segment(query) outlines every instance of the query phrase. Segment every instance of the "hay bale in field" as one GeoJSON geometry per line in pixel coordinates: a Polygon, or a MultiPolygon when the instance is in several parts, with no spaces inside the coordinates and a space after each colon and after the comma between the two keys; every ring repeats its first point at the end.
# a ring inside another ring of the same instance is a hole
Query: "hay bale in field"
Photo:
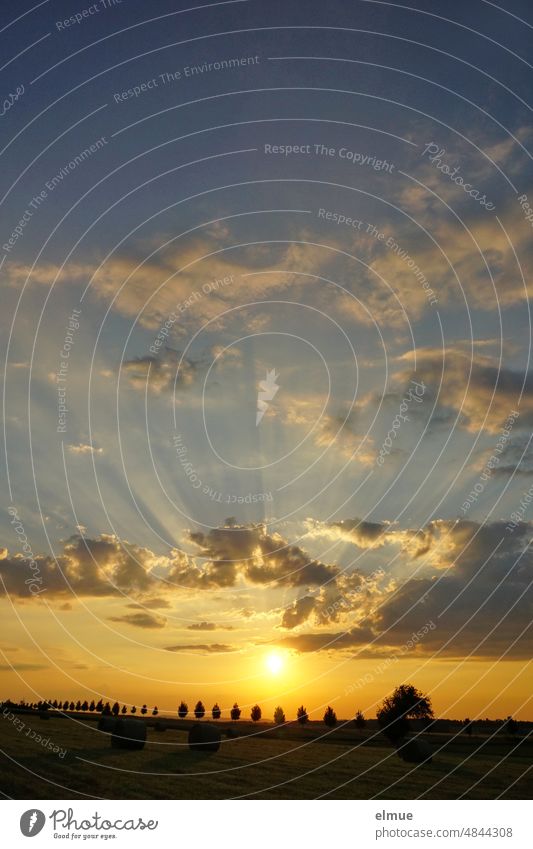
{"type": "Polygon", "coordinates": [[[231,726],[226,729],[224,733],[227,738],[237,738],[240,736],[237,728],[233,726],[231,726]]]}
{"type": "Polygon", "coordinates": [[[107,715],[102,715],[99,720],[97,726],[99,731],[106,733],[113,733],[117,721],[115,717],[107,715]]]}
{"type": "Polygon", "coordinates": [[[397,744],[397,752],[399,757],[406,762],[413,763],[432,763],[432,749],[425,740],[404,738],[397,744]]]}
{"type": "Polygon", "coordinates": [[[131,750],[143,750],[146,740],[146,725],[144,721],[138,719],[122,718],[115,719],[115,725],[112,733],[111,742],[112,747],[131,750]]]}
{"type": "Polygon", "coordinates": [[[164,732],[167,730],[167,726],[165,722],[161,721],[156,721],[154,725],[154,728],[156,732],[164,732]]]}
{"type": "Polygon", "coordinates": [[[199,751],[216,752],[220,748],[221,736],[219,729],[208,723],[197,723],[191,727],[188,737],[189,750],[199,751]]]}

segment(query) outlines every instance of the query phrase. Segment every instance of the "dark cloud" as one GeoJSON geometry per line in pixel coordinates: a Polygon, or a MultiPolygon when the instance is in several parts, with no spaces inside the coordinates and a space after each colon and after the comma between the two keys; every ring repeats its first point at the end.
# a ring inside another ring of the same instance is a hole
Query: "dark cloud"
{"type": "Polygon", "coordinates": [[[206,581],[212,580],[217,582],[219,586],[232,586],[239,574],[252,584],[288,586],[294,587],[312,585],[318,586],[334,579],[339,571],[336,566],[323,564],[313,559],[299,546],[291,545],[278,534],[267,534],[265,526],[261,525],[241,527],[232,525],[210,530],[206,535],[202,532],[192,532],[189,539],[198,546],[201,556],[208,559],[206,570],[206,581]]]}
{"type": "Polygon", "coordinates": [[[305,596],[296,600],[291,606],[286,608],[284,612],[281,624],[283,628],[290,629],[297,627],[307,620],[316,607],[316,599],[311,596],[305,596]]]}
{"type": "Polygon", "coordinates": [[[148,598],[143,600],[141,604],[136,602],[125,605],[129,608],[134,609],[157,609],[170,608],[171,606],[170,602],[166,599],[162,598],[148,598]]]}
{"type": "Polygon", "coordinates": [[[148,613],[133,613],[120,616],[108,617],[109,621],[128,624],[137,627],[147,629],[155,629],[164,628],[166,624],[166,618],[148,613]]]}
{"type": "Polygon", "coordinates": [[[201,362],[183,356],[181,352],[169,347],[165,347],[156,355],[147,355],[127,360],[122,363],[121,370],[126,376],[130,384],[134,388],[145,391],[147,380],[150,391],[156,394],[167,391],[179,390],[191,386],[195,381],[201,362]]]}
{"type": "Polygon", "coordinates": [[[3,581],[2,590],[11,596],[26,598],[40,591],[48,597],[58,597],[70,595],[103,597],[128,593],[141,594],[162,585],[151,574],[150,569],[154,556],[149,550],[117,539],[113,536],[103,535],[94,539],[80,537],[76,535],[65,542],[62,553],[56,559],[46,555],[36,555],[32,567],[20,554],[10,555],[5,548],[0,553],[0,575],[3,581]],[[32,585],[37,589],[30,591],[32,585]]]}
{"type": "MultiPolygon", "coordinates": [[[[533,554],[529,548],[533,527],[522,522],[511,535],[503,521],[483,525],[472,521],[438,521],[429,524],[417,538],[416,546],[421,545],[427,562],[421,575],[409,579],[399,586],[384,589],[373,601],[372,610],[354,627],[348,627],[345,632],[310,633],[284,638],[281,644],[299,651],[346,650],[360,648],[380,654],[385,650],[405,652],[414,634],[424,631],[423,637],[415,641],[419,652],[429,655],[438,652],[443,656],[489,658],[504,656],[508,658],[530,657],[533,650],[533,554]]],[[[405,547],[408,533],[397,530],[399,543],[405,547]]],[[[297,605],[289,610],[298,618],[297,605]]]]}
{"type": "Polygon", "coordinates": [[[223,644],[213,643],[215,644],[184,644],[164,647],[166,651],[173,652],[191,652],[218,653],[227,653],[237,651],[239,647],[223,644]]]}
{"type": "MultiPolygon", "coordinates": [[[[459,414],[459,426],[474,432],[483,429],[495,435],[500,433],[507,419],[514,410],[520,413],[513,426],[515,430],[533,427],[533,372],[524,372],[501,367],[491,358],[477,354],[472,358],[459,349],[448,347],[445,352],[435,349],[416,349],[416,373],[407,370],[398,375],[398,380],[407,382],[411,378],[424,382],[427,387],[424,397],[424,407],[432,406],[438,390],[437,409],[448,408],[459,414]]],[[[410,353],[400,358],[406,362],[414,361],[414,355],[410,353]]]]}

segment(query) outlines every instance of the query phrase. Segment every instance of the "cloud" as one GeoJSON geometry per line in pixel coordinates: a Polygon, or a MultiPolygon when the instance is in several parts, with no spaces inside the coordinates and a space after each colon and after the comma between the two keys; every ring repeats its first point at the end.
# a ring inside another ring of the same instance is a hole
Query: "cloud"
{"type": "Polygon", "coordinates": [[[506,446],[500,457],[501,462],[493,468],[493,474],[502,476],[506,475],[525,476],[533,475],[533,446],[531,434],[526,437],[518,437],[509,441],[506,446]]]}
{"type": "MultiPolygon", "coordinates": [[[[526,373],[498,366],[492,358],[477,355],[471,359],[461,350],[449,346],[445,351],[429,348],[416,349],[416,379],[425,383],[428,405],[437,397],[439,407],[449,408],[460,415],[459,424],[473,433],[482,428],[493,434],[498,434],[512,412],[518,410],[521,414],[513,427],[533,427],[533,372],[526,373]]],[[[396,376],[399,382],[406,382],[413,377],[414,371],[407,369],[396,376]]],[[[415,352],[410,352],[399,357],[399,362],[407,365],[415,360],[415,352]]]]}
{"type": "MultiPolygon", "coordinates": [[[[380,568],[367,576],[352,568],[342,571],[337,564],[324,564],[276,533],[268,533],[264,525],[228,526],[189,533],[199,552],[196,559],[174,549],[164,556],[105,535],[85,543],[78,536],[66,541],[57,562],[43,555],[35,558],[47,597],[63,598],[73,591],[79,595],[116,598],[122,593],[134,596],[128,607],[135,612],[114,616],[110,620],[143,628],[163,628],[165,618],[148,610],[168,606],[173,597],[200,590],[210,602],[220,601],[219,589],[245,583],[250,589],[244,614],[254,618],[254,587],[263,600],[265,587],[299,593],[283,610],[278,602],[265,619],[281,614],[280,627],[289,632],[300,629],[298,634],[287,634],[282,640],[287,647],[305,651],[318,650],[377,653],[401,650],[413,633],[432,622],[436,625],[426,634],[415,651],[428,656],[440,650],[444,656],[463,656],[471,651],[475,657],[524,657],[531,651],[531,637],[518,635],[533,622],[533,553],[528,546],[533,534],[533,524],[520,523],[511,534],[504,522],[479,523],[474,521],[438,519],[419,529],[402,528],[387,522],[376,523],[349,519],[312,526],[366,550],[374,543],[380,551],[383,541],[399,550],[393,559],[398,568],[391,574],[380,568]],[[315,628],[311,633],[301,633],[305,625],[315,628]]],[[[1,549],[0,574],[11,598],[29,598],[27,578],[30,573],[25,559],[1,549]]],[[[231,652],[239,647],[220,644],[182,644],[168,647],[169,651],[231,652]]],[[[193,632],[210,632],[223,627],[206,618],[184,627],[193,632]]]]}
{"type": "Polygon", "coordinates": [[[283,616],[281,624],[284,629],[292,629],[297,627],[306,621],[314,610],[316,606],[316,599],[311,596],[304,596],[294,601],[292,605],[285,610],[283,616]]]}
{"type": "Polygon", "coordinates": [[[389,531],[392,531],[392,539],[394,539],[393,525],[387,522],[375,523],[356,518],[326,523],[316,522],[308,522],[309,533],[313,536],[324,536],[330,539],[350,542],[363,549],[379,547],[387,542],[389,531]]]}
{"type": "Polygon", "coordinates": [[[238,651],[240,647],[223,644],[213,643],[215,644],[184,644],[164,647],[168,652],[200,652],[208,654],[213,653],[228,653],[238,651]]]}
{"type": "Polygon", "coordinates": [[[157,598],[149,598],[143,599],[142,603],[131,603],[127,605],[128,608],[137,609],[153,609],[170,608],[171,606],[170,602],[167,599],[155,597],[157,598]]]}
{"type": "Polygon", "coordinates": [[[292,545],[278,534],[268,534],[264,525],[250,526],[227,526],[210,530],[206,535],[202,532],[192,532],[189,539],[199,547],[199,553],[208,561],[204,575],[207,582],[211,580],[218,581],[220,586],[233,586],[239,573],[247,582],[254,584],[284,586],[293,586],[320,585],[333,579],[338,573],[338,568],[333,565],[327,565],[311,558],[300,546],[292,545]]]}
{"type": "MultiPolygon", "coordinates": [[[[530,656],[532,647],[531,625],[533,621],[533,553],[529,546],[533,525],[522,524],[510,535],[503,522],[484,524],[468,521],[437,520],[423,528],[426,564],[421,574],[386,587],[373,599],[372,608],[356,625],[343,631],[301,634],[283,638],[280,643],[301,652],[364,649],[366,653],[382,654],[385,650],[405,652],[414,633],[425,631],[416,650],[427,657],[439,652],[445,657],[462,657],[470,653],[477,658],[521,658],[530,656]]],[[[400,544],[405,538],[405,532],[398,531],[400,544]]]]}
{"type": "Polygon", "coordinates": [[[66,541],[56,559],[47,555],[36,555],[31,567],[21,554],[11,555],[6,548],[0,549],[0,576],[3,580],[2,591],[14,598],[25,598],[46,593],[46,598],[63,598],[67,596],[102,597],[133,596],[131,603],[155,609],[168,606],[167,597],[176,593],[232,587],[241,579],[251,585],[299,587],[311,585],[318,586],[334,579],[339,570],[336,566],[323,564],[312,558],[301,547],[291,544],[278,534],[269,535],[263,525],[240,526],[231,524],[207,532],[190,532],[189,538],[198,549],[197,558],[190,557],[177,549],[172,549],[165,555],[157,555],[149,549],[103,534],[93,539],[76,535],[66,541]]]}
{"type": "Polygon", "coordinates": [[[234,630],[234,627],[230,625],[219,624],[211,622],[203,621],[204,622],[194,623],[188,626],[187,625],[187,629],[193,631],[203,631],[226,630],[234,630]]]}
{"type": "Polygon", "coordinates": [[[165,346],[158,355],[133,358],[122,363],[121,371],[126,377],[131,387],[145,392],[147,381],[150,392],[158,394],[169,391],[185,389],[193,384],[197,375],[200,363],[190,358],[183,357],[181,352],[165,346]]]}
{"type": "Polygon", "coordinates": [[[13,664],[0,664],[0,672],[15,671],[23,672],[38,671],[44,670],[49,668],[49,666],[29,663],[17,663],[13,664]]]}
{"type": "MultiPolygon", "coordinates": [[[[72,595],[102,597],[126,594],[141,595],[162,589],[164,585],[153,570],[160,562],[154,553],[148,549],[120,540],[114,536],[103,534],[95,539],[73,536],[64,543],[62,552],[55,559],[48,555],[36,555],[31,565],[21,554],[10,555],[6,548],[0,550],[0,574],[3,592],[13,597],[26,598],[32,595],[46,594],[46,598],[59,598],[72,595]]],[[[174,551],[172,560],[164,561],[169,571],[174,568],[183,556],[174,551]]]]}
{"type": "Polygon", "coordinates": [[[108,617],[109,621],[128,624],[136,627],[148,629],[156,629],[165,627],[167,621],[165,617],[158,616],[148,613],[134,613],[121,616],[108,617]]]}
{"type": "Polygon", "coordinates": [[[68,444],[67,448],[70,453],[81,455],[85,455],[90,454],[95,455],[99,454],[99,455],[103,454],[103,449],[95,446],[83,443],[76,444],[68,444]]]}

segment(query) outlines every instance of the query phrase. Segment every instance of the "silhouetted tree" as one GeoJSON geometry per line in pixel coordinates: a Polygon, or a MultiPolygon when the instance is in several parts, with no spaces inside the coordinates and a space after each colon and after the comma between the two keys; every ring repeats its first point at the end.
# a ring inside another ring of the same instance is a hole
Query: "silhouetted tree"
{"type": "Polygon", "coordinates": [[[337,723],[337,717],[335,712],[331,706],[328,706],[325,712],[323,719],[324,723],[329,727],[334,727],[337,723]]]}
{"type": "Polygon", "coordinates": [[[118,702],[115,702],[111,710],[112,714],[116,717],[117,717],[120,711],[120,706],[118,702]]]}
{"type": "Polygon", "coordinates": [[[221,715],[221,710],[217,703],[216,702],[212,709],[212,716],[213,720],[217,720],[220,719],[221,715]]]}
{"type": "Polygon", "coordinates": [[[67,699],[63,704],[63,710],[66,711],[69,709],[69,703],[67,699]]]}
{"type": "Polygon", "coordinates": [[[285,722],[285,715],[282,707],[278,705],[275,710],[274,713],[274,723],[277,724],[284,724],[285,722]]]}
{"type": "Polygon", "coordinates": [[[198,701],[194,709],[195,718],[199,720],[203,718],[205,714],[205,708],[202,702],[198,701]]]}
{"type": "Polygon", "coordinates": [[[100,699],[96,705],[96,711],[101,713],[103,710],[104,705],[102,699],[100,699]]]}
{"type": "Polygon", "coordinates": [[[154,716],[157,716],[159,712],[157,706],[155,706],[152,712],[153,717],[154,716]]]}
{"type": "Polygon", "coordinates": [[[300,724],[304,725],[309,721],[309,717],[306,709],[302,704],[297,710],[297,719],[300,724]]]}
{"type": "Polygon", "coordinates": [[[78,700],[75,707],[76,711],[80,711],[82,709],[81,702],[82,701],[78,700]]]}
{"type": "Polygon", "coordinates": [[[58,707],[58,703],[56,699],[55,698],[52,704],[52,707],[55,709],[59,708],[58,707]]]}
{"type": "Polygon", "coordinates": [[[121,710],[122,715],[127,714],[127,709],[126,705],[124,705],[121,710]]]}
{"type": "Polygon", "coordinates": [[[356,713],[354,721],[355,726],[359,729],[363,729],[366,725],[366,721],[363,714],[359,709],[356,713]]]}
{"type": "Polygon", "coordinates": [[[183,701],[182,700],[178,708],[178,716],[182,719],[183,719],[187,716],[188,712],[188,705],[183,701]]]}
{"type": "Polygon", "coordinates": [[[385,699],[377,713],[378,721],[384,735],[394,744],[406,736],[409,729],[408,719],[433,719],[433,712],[430,698],[420,692],[412,685],[400,685],[390,696],[385,699]]]}
{"type": "Polygon", "coordinates": [[[69,705],[69,710],[71,711],[73,711],[77,708],[72,700],[69,705]]]}
{"type": "Polygon", "coordinates": [[[241,710],[236,702],[234,704],[230,712],[230,714],[232,721],[236,721],[239,720],[241,714],[241,710]]]}
{"type": "Polygon", "coordinates": [[[86,700],[82,703],[81,708],[81,710],[85,712],[89,709],[89,706],[87,700],[86,700]]]}
{"type": "Polygon", "coordinates": [[[137,710],[136,706],[134,704],[131,709],[131,713],[132,715],[136,714],[137,710]]]}
{"type": "Polygon", "coordinates": [[[255,722],[259,721],[261,719],[262,713],[260,706],[256,704],[252,707],[251,712],[251,719],[255,722]]]}
{"type": "Polygon", "coordinates": [[[89,705],[89,710],[90,712],[94,712],[95,710],[95,703],[93,699],[89,705]]]}
{"type": "Polygon", "coordinates": [[[143,716],[147,714],[147,708],[146,704],[144,704],[141,709],[141,713],[143,716]]]}

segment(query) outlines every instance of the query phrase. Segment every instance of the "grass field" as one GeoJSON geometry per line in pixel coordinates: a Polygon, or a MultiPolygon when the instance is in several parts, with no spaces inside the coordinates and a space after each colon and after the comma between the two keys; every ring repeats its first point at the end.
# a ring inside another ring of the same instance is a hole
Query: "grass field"
{"type": "MultiPolygon", "coordinates": [[[[19,730],[11,719],[0,720],[0,748],[2,752],[0,790],[10,798],[46,799],[95,798],[211,799],[244,797],[271,799],[354,798],[413,799],[417,798],[454,799],[531,798],[533,787],[533,739],[515,741],[500,735],[495,739],[437,734],[423,735],[435,751],[432,763],[419,766],[402,762],[384,739],[373,730],[358,731],[351,724],[328,733],[323,725],[312,723],[304,728],[293,725],[279,729],[260,724],[238,723],[240,738],[224,739],[218,753],[190,752],[187,747],[187,723],[177,722],[162,734],[150,726],[144,751],[127,751],[110,748],[110,737],[98,731],[94,721],[54,718],[42,722],[36,715],[19,717],[25,726],[19,730]],[[45,747],[47,741],[65,752],[62,757],[45,747]]],[[[228,722],[219,723],[222,730],[228,727],[228,722]]]]}

